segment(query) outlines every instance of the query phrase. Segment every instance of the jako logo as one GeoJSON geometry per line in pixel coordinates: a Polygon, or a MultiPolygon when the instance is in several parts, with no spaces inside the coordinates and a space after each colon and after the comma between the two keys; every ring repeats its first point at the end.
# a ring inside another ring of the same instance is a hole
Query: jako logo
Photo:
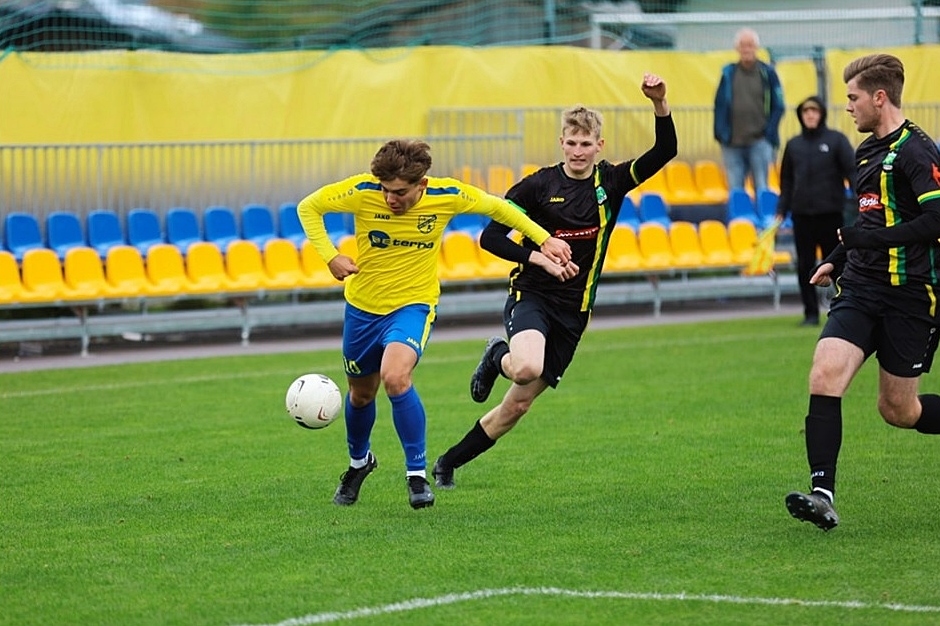
{"type": "Polygon", "coordinates": [[[371,246],[377,248],[386,248],[391,246],[398,247],[405,247],[421,249],[431,249],[435,246],[433,242],[412,241],[410,240],[392,239],[388,234],[381,231],[373,231],[368,232],[368,236],[371,246]]]}

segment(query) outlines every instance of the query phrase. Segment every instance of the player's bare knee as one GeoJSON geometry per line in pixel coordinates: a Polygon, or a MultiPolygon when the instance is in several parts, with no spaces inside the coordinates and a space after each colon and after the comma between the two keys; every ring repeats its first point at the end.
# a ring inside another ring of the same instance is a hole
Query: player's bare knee
{"type": "Polygon", "coordinates": [[[394,372],[383,373],[383,383],[386,393],[390,397],[398,396],[404,393],[412,386],[412,382],[410,374],[403,374],[394,372]]]}
{"type": "Polygon", "coordinates": [[[878,410],[885,422],[893,426],[900,428],[913,428],[920,416],[919,402],[896,402],[884,397],[879,397],[878,404],[878,410]]]}
{"type": "Polygon", "coordinates": [[[542,368],[524,363],[513,369],[511,380],[518,385],[525,385],[537,379],[542,374],[541,369],[542,368]]]}

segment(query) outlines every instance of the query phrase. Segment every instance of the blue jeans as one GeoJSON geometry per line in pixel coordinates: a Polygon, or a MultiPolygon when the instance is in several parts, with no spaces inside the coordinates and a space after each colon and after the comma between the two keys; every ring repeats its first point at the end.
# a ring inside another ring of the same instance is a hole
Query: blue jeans
{"type": "Polygon", "coordinates": [[[767,188],[768,172],[770,166],[774,159],[774,149],[766,139],[760,139],[749,146],[741,147],[722,146],[721,150],[729,189],[744,188],[746,177],[750,173],[754,183],[755,193],[767,188]]]}

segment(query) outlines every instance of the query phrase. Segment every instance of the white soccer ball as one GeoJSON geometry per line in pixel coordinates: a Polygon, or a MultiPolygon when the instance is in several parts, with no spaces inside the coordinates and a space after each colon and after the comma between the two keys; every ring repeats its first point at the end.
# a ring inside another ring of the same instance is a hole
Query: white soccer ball
{"type": "Polygon", "coordinates": [[[337,384],[331,379],[325,375],[312,373],[303,375],[292,382],[287,391],[286,398],[286,405],[287,411],[301,427],[311,429],[321,429],[332,423],[341,413],[343,406],[343,396],[337,384]]]}

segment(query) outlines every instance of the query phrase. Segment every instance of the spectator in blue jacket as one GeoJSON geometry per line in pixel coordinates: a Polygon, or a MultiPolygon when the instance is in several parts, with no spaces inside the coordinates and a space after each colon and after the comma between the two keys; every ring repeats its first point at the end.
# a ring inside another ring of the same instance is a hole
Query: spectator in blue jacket
{"type": "Polygon", "coordinates": [[[744,188],[748,172],[752,177],[756,193],[767,188],[768,169],[775,158],[775,151],[780,145],[779,124],[784,112],[783,93],[779,78],[773,67],[759,60],[756,55],[760,47],[759,38],[754,29],[744,28],[735,34],[734,46],[739,55],[739,61],[724,66],[715,98],[714,113],[714,136],[721,146],[723,160],[729,188],[744,188]]]}

